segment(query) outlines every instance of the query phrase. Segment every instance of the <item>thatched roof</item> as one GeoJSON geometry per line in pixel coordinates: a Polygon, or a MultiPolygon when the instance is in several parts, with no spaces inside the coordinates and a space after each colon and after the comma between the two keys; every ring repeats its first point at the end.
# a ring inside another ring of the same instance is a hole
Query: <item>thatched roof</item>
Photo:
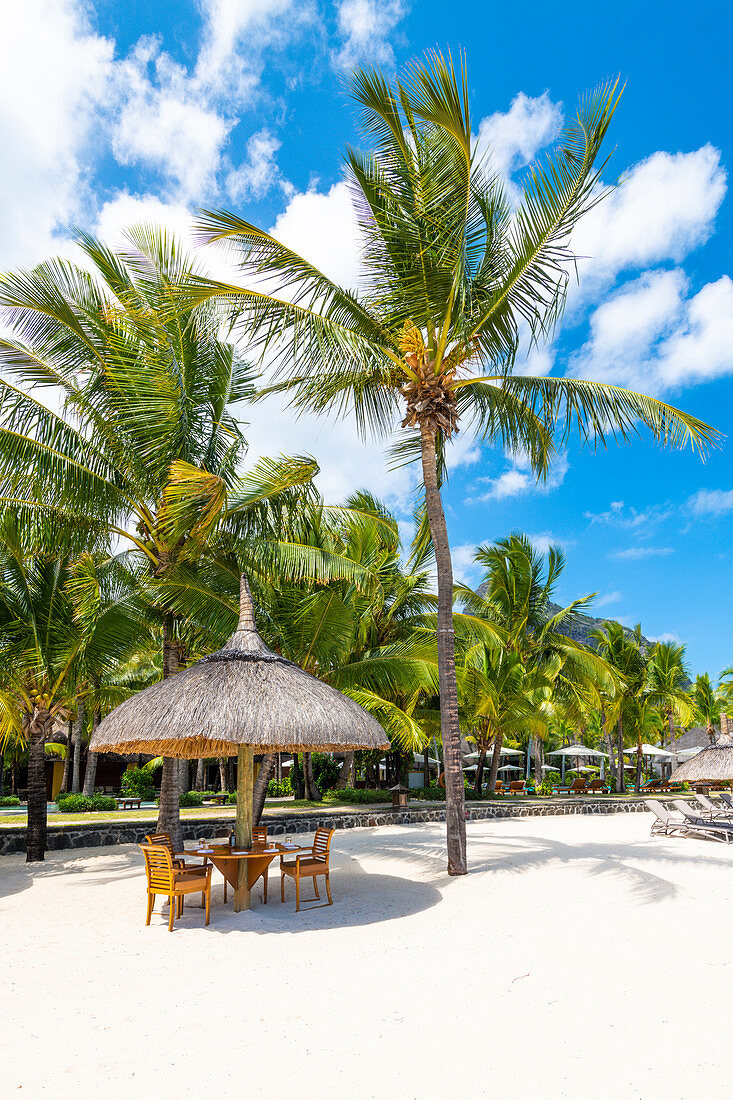
{"type": "Polygon", "coordinates": [[[671,773],[670,780],[677,782],[697,782],[729,780],[733,779],[733,738],[728,735],[721,735],[717,742],[704,748],[692,758],[681,765],[671,773]]]}
{"type": "Polygon", "coordinates": [[[190,758],[234,755],[241,744],[252,747],[256,753],[287,751],[334,751],[389,748],[388,741],[381,726],[360,705],[268,648],[257,631],[249,586],[242,576],[239,624],[225,646],[187,669],[136,694],[116,708],[98,726],[89,748],[97,752],[115,751],[124,753],[151,752],[169,757],[190,758]]]}

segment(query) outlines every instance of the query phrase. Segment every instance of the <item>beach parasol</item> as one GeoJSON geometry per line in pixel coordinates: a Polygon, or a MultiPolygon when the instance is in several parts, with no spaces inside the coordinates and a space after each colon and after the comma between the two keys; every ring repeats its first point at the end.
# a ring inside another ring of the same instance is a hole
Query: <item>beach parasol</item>
{"type": "MultiPolygon", "coordinates": [[[[237,629],[223,648],[172,676],[141,691],[117,707],[98,726],[89,747],[94,752],[148,753],[177,758],[194,758],[233,755],[238,756],[236,838],[237,848],[251,848],[253,767],[254,753],[388,749],[390,745],[381,726],[360,705],[268,648],[257,631],[252,600],[246,577],[242,574],[240,588],[240,611],[237,629]]],[[[249,906],[246,870],[242,864],[234,900],[236,912],[249,906]]]]}
{"type": "MultiPolygon", "coordinates": [[[[665,750],[647,743],[642,743],[641,750],[643,756],[662,757],[670,758],[671,753],[667,750],[665,750]]],[[[638,746],[623,750],[625,755],[638,755],[638,746]]]]}
{"type": "Polygon", "coordinates": [[[722,734],[715,743],[702,749],[690,759],[686,761],[673,771],[670,777],[670,781],[677,782],[717,782],[733,779],[733,739],[727,734],[722,734]]]}

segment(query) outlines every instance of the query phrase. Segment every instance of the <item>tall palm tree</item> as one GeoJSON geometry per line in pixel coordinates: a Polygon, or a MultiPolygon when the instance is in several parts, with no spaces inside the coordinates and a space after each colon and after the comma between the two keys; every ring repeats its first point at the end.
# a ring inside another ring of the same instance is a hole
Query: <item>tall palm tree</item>
{"type": "MultiPolygon", "coordinates": [[[[550,606],[552,595],[565,566],[565,556],[559,547],[550,547],[546,561],[525,535],[515,533],[491,546],[478,547],[474,559],[486,569],[479,592],[457,585],[456,592],[467,611],[494,624],[502,635],[501,647],[507,652],[517,654],[528,674],[535,675],[552,684],[552,703],[566,718],[573,717],[579,722],[590,700],[598,700],[598,690],[611,688],[612,675],[607,663],[592,650],[569,637],[563,630],[572,625],[576,613],[593,599],[590,595],[554,612],[550,606]]],[[[496,782],[503,739],[500,732],[494,741],[489,787],[492,792],[496,782]]]]}
{"type": "Polygon", "coordinates": [[[190,291],[196,300],[218,295],[254,346],[274,357],[275,386],[289,391],[297,408],[354,412],[360,429],[390,435],[401,417],[405,434],[396,447],[404,461],[419,457],[437,568],[441,723],[445,762],[448,869],[451,874],[466,873],[465,821],[452,614],[452,565],[441,491],[444,449],[461,422],[471,424],[483,440],[527,453],[535,473],[544,477],[552,457],[554,431],[564,436],[575,422],[584,441],[603,444],[609,432],[628,439],[645,424],[657,439],[676,446],[688,441],[701,447],[715,435],[705,424],[658,401],[611,386],[565,378],[520,377],[511,373],[522,328],[535,340],[548,335],[561,312],[573,254],[569,246],[571,230],[602,194],[598,157],[618,100],[615,84],[584,99],[552,156],[530,169],[520,205],[513,211],[500,178],[486,170],[472,133],[467,74],[438,54],[409,66],[405,78],[391,82],[379,71],[356,71],[351,84],[373,152],[347,151],[347,169],[363,235],[361,291],[341,288],[310,263],[255,226],[227,211],[205,212],[199,226],[202,241],[229,240],[250,288],[201,279],[190,291]]]}
{"type": "MultiPolygon", "coordinates": [[[[711,743],[715,741],[715,725],[720,722],[721,709],[725,704],[725,686],[722,682],[718,690],[714,687],[707,672],[697,676],[690,690],[691,700],[696,720],[704,723],[711,743]]],[[[729,669],[720,674],[722,678],[731,673],[729,669]]]]}
{"type": "MultiPolygon", "coordinates": [[[[127,585],[108,584],[105,599],[89,601],[82,593],[87,586],[86,563],[81,563],[58,543],[58,530],[51,531],[44,550],[24,544],[22,527],[8,515],[0,523],[0,732],[0,743],[19,738],[29,747],[27,861],[43,861],[45,852],[47,816],[45,748],[57,719],[64,718],[87,676],[100,677],[131,653],[140,636],[140,612],[127,585]]],[[[116,570],[108,563],[107,572],[116,570]]]]}
{"type": "MultiPolygon", "coordinates": [[[[216,530],[224,524],[233,537],[250,537],[264,554],[273,523],[308,487],[317,468],[311,459],[261,461],[245,476],[238,469],[247,445],[232,408],[252,394],[252,372],[231,344],[222,340],[215,307],[185,305],[179,287],[197,273],[193,261],[165,231],[142,227],[127,232],[129,248],[119,253],[83,233],[76,238],[91,271],[64,260],[49,260],[31,271],[0,276],[0,311],[14,334],[0,341],[0,494],[0,512],[19,515],[29,527],[40,518],[72,524],[81,516],[95,522],[143,563],[149,600],[158,618],[163,650],[162,677],[176,673],[181,657],[179,624],[155,599],[155,584],[176,563],[194,562],[216,530]],[[38,395],[43,388],[54,397],[49,408],[38,395]]],[[[164,760],[158,828],[170,832],[176,845],[181,846],[176,761],[164,760]]]]}

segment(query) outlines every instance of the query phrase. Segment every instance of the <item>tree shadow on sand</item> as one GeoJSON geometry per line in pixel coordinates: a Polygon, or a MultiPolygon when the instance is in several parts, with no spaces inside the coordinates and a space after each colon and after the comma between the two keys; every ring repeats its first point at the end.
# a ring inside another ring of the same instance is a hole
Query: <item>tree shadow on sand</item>
{"type": "Polygon", "coordinates": [[[86,875],[96,884],[109,884],[140,875],[142,859],[138,852],[116,849],[112,855],[109,849],[91,848],[69,852],[69,850],[47,853],[45,861],[26,863],[23,856],[5,857],[0,864],[0,899],[22,892],[32,887],[36,881],[53,878],[86,875]],[[87,861],[90,856],[114,858],[114,865],[102,868],[90,866],[87,861]]]}

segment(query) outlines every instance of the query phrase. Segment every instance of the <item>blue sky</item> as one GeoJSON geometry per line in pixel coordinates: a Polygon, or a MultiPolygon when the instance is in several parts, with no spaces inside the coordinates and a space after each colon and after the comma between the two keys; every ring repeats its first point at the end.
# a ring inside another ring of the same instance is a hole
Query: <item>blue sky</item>
{"type": "MultiPolygon", "coordinates": [[[[358,280],[358,241],[341,171],[343,148],[358,138],[343,79],[356,63],[377,63],[391,69],[432,46],[466,49],[476,135],[515,184],[526,164],[553,141],[580,94],[620,73],[627,86],[608,144],[616,148],[604,179],[625,181],[582,226],[573,244],[584,258],[562,327],[551,347],[529,356],[528,370],[606,379],[662,396],[727,432],[733,397],[733,292],[731,250],[729,63],[730,7],[721,3],[618,3],[611,9],[586,4],[501,6],[398,0],[99,0],[27,0],[0,12],[0,138],[5,156],[0,182],[0,267],[27,265],[54,251],[69,252],[68,227],[78,223],[116,241],[120,228],[137,220],[163,220],[184,234],[197,204],[226,205],[275,232],[342,281],[358,280]]],[[[559,595],[566,600],[597,590],[596,612],[640,624],[647,635],[685,640],[693,672],[717,673],[733,660],[726,627],[733,616],[730,576],[733,498],[729,440],[703,464],[691,452],[664,453],[646,441],[596,454],[581,453],[573,442],[559,458],[545,487],[536,487],[520,462],[460,438],[453,449],[446,501],[458,575],[473,582],[472,548],[516,529],[526,530],[541,548],[556,540],[566,548],[568,565],[559,595]]],[[[361,485],[375,490],[407,520],[416,472],[388,470],[379,443],[360,443],[351,424],[294,419],[281,405],[260,407],[249,429],[252,454],[313,453],[322,465],[321,488],[331,501],[361,485]]]]}

